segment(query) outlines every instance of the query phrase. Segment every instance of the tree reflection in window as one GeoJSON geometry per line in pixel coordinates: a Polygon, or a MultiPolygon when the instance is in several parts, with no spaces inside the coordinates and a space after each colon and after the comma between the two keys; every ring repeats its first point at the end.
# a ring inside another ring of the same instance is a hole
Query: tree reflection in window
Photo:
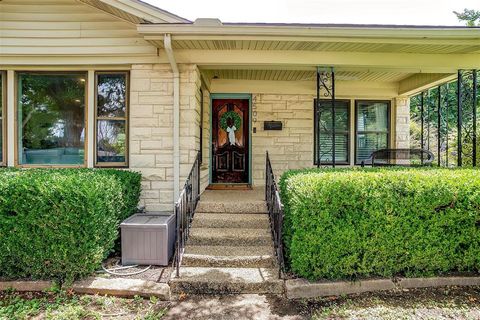
{"type": "Polygon", "coordinates": [[[18,78],[18,117],[17,121],[18,135],[18,164],[49,165],[79,165],[84,163],[85,127],[85,92],[86,74],[82,73],[65,74],[33,73],[19,73],[18,78]]]}
{"type": "Polygon", "coordinates": [[[127,73],[123,72],[119,73],[97,73],[97,111],[96,142],[96,161],[97,165],[118,166],[123,166],[127,165],[127,90],[127,73]]]}

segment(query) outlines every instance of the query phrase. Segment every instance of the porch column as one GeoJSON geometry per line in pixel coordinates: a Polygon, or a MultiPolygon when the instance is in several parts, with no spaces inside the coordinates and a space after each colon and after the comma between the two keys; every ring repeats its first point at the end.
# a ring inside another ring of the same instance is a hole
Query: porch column
{"type": "Polygon", "coordinates": [[[95,154],[96,152],[94,147],[95,143],[94,142],[96,138],[94,132],[96,124],[95,121],[96,106],[95,105],[95,70],[88,70],[88,77],[87,86],[88,84],[87,95],[88,99],[87,104],[87,148],[87,168],[94,168],[95,158],[95,154]]]}
{"type": "Polygon", "coordinates": [[[410,102],[409,98],[405,96],[402,96],[395,98],[395,114],[394,119],[395,123],[394,128],[395,132],[393,135],[395,138],[395,143],[394,141],[395,148],[410,148],[410,102]]]}
{"type": "Polygon", "coordinates": [[[16,142],[15,137],[15,78],[15,74],[14,70],[7,70],[7,103],[6,107],[7,127],[7,164],[10,168],[14,166],[16,157],[15,152],[16,148],[15,147],[16,142]]]}

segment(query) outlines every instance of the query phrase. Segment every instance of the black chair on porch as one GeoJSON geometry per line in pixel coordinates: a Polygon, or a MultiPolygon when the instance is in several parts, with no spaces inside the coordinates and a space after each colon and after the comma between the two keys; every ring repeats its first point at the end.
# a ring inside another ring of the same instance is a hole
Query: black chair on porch
{"type": "Polygon", "coordinates": [[[369,158],[361,162],[361,166],[370,165],[373,167],[384,166],[391,166],[414,167],[431,166],[434,160],[434,155],[431,151],[424,149],[407,149],[382,149],[372,152],[369,158]]]}

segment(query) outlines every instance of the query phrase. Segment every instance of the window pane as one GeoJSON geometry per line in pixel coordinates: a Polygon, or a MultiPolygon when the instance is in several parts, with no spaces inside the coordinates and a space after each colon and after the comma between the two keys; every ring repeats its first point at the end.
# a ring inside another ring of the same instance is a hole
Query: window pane
{"type": "Polygon", "coordinates": [[[20,73],[18,79],[18,148],[20,164],[77,165],[84,163],[85,123],[85,74],[34,74],[20,73]]]}
{"type": "MultiPolygon", "coordinates": [[[[315,142],[317,152],[315,155],[315,162],[318,163],[318,159],[320,158],[321,163],[331,163],[333,158],[332,154],[333,150],[332,145],[332,117],[331,100],[320,100],[319,104],[317,108],[316,118],[318,122],[315,142]]],[[[335,161],[339,163],[344,163],[348,162],[349,146],[348,140],[349,124],[349,111],[350,105],[348,101],[337,100],[335,104],[335,161]]]]}
{"type": "MultiPolygon", "coordinates": [[[[336,120],[335,125],[335,132],[342,131],[348,131],[349,126],[348,119],[348,106],[343,105],[339,106],[337,105],[335,112],[335,116],[336,120]]],[[[332,131],[332,113],[331,106],[326,107],[322,104],[320,111],[320,130],[325,131],[332,131]]]]}
{"type": "MultiPolygon", "coordinates": [[[[335,158],[336,162],[348,162],[348,136],[344,134],[336,134],[335,139],[335,158]]],[[[320,133],[320,148],[318,149],[320,156],[321,162],[332,162],[332,133],[320,133]]]]}
{"type": "Polygon", "coordinates": [[[387,148],[388,146],[388,133],[359,133],[357,136],[357,163],[370,157],[371,153],[377,150],[387,148]]]}
{"type": "Polygon", "coordinates": [[[99,120],[97,124],[97,162],[126,162],[126,140],[125,121],[121,120],[99,120]]]}
{"type": "Polygon", "coordinates": [[[126,111],[126,74],[98,74],[97,101],[98,117],[125,117],[126,111]]]}
{"type": "Polygon", "coordinates": [[[388,131],[388,103],[359,102],[357,109],[357,131],[388,131]]]}

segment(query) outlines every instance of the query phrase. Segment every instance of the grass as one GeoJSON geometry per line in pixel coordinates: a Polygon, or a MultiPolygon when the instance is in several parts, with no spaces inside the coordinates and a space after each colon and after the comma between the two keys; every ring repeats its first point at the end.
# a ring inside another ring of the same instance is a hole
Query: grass
{"type": "Polygon", "coordinates": [[[144,299],[138,296],[132,299],[128,299],[113,297],[85,295],[76,295],[72,293],[62,291],[56,292],[55,291],[42,293],[19,293],[12,291],[0,292],[0,320],[18,320],[25,319],[70,320],[92,320],[108,318],[109,319],[137,319],[152,320],[161,319],[165,314],[168,307],[168,303],[160,301],[155,297],[148,299],[144,299]]]}
{"type": "Polygon", "coordinates": [[[480,287],[471,287],[451,287],[396,290],[311,299],[288,300],[280,296],[268,296],[262,305],[260,297],[248,306],[239,304],[245,296],[223,295],[212,304],[212,296],[198,296],[186,297],[186,300],[173,303],[159,301],[155,298],[145,299],[138,297],[132,299],[87,295],[77,295],[62,291],[54,291],[42,293],[32,293],[0,292],[0,320],[18,319],[93,320],[99,319],[116,320],[143,319],[148,320],[162,319],[169,309],[180,307],[183,315],[180,319],[256,319],[260,308],[270,309],[272,318],[286,318],[322,320],[327,319],[369,319],[413,319],[480,319],[480,287]]]}
{"type": "Polygon", "coordinates": [[[459,288],[451,287],[449,288],[429,288],[400,291],[391,291],[357,295],[353,295],[346,297],[330,297],[307,302],[306,307],[313,320],[332,319],[426,319],[480,319],[480,287],[467,287],[459,288]]]}

